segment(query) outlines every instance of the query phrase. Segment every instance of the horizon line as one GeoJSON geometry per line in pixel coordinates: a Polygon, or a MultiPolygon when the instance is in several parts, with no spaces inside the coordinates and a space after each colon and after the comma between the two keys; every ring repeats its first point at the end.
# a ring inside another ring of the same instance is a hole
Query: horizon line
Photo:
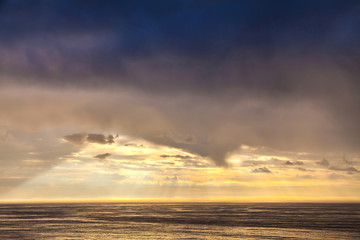
{"type": "Polygon", "coordinates": [[[112,198],[90,199],[86,198],[82,199],[17,199],[0,200],[0,204],[34,203],[360,203],[360,197],[295,197],[284,196],[280,197],[258,197],[224,198],[112,198]]]}

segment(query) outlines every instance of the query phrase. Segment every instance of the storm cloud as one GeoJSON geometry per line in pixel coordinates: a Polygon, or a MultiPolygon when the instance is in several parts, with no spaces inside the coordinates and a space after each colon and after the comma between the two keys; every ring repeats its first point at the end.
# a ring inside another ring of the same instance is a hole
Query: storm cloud
{"type": "Polygon", "coordinates": [[[0,82],[0,124],[28,131],[36,131],[54,126],[73,129],[76,134],[66,135],[63,139],[78,146],[87,142],[110,145],[115,141],[113,135],[87,134],[80,132],[119,133],[141,138],[159,144],[182,149],[194,154],[209,158],[221,166],[227,165],[226,158],[242,144],[267,147],[286,151],[351,153],[359,151],[360,139],[360,93],[359,77],[360,5],[357,1],[304,1],[267,3],[269,1],[160,1],[153,3],[146,1],[119,1],[115,3],[96,1],[3,1],[0,10],[0,82]]]}

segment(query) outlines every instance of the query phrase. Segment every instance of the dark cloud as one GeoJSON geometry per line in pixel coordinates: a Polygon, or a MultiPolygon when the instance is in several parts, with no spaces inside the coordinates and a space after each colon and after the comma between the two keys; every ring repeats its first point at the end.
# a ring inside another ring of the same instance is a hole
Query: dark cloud
{"type": "Polygon", "coordinates": [[[110,135],[107,136],[107,143],[110,144],[114,143],[115,136],[114,138],[114,136],[110,134],[110,135]]]}
{"type": "Polygon", "coordinates": [[[125,144],[124,145],[124,146],[128,146],[139,147],[144,147],[144,145],[142,144],[138,145],[140,144],[132,143],[127,143],[125,144]]]}
{"type": "Polygon", "coordinates": [[[65,140],[75,145],[82,145],[87,139],[87,134],[85,133],[73,133],[75,134],[68,135],[62,138],[65,140]]]}
{"type": "MultiPolygon", "coordinates": [[[[115,84],[128,85],[153,90],[158,88],[176,90],[203,89],[207,91],[221,88],[246,87],[270,90],[281,92],[293,89],[297,81],[296,76],[303,72],[303,63],[287,71],[282,62],[272,61],[272,56],[281,51],[294,53],[296,59],[303,58],[295,54],[316,50],[333,58],[344,55],[349,59],[355,58],[350,51],[356,49],[360,34],[358,27],[359,2],[353,1],[299,1],[295,4],[290,4],[285,0],[270,4],[266,1],[196,1],[159,1],[152,3],[147,1],[113,2],[64,1],[56,0],[50,2],[38,0],[30,4],[17,1],[7,1],[3,4],[0,25],[2,38],[0,42],[0,65],[6,74],[28,76],[44,83],[58,84],[92,85],[115,84]],[[175,75],[184,76],[179,79],[174,79],[175,75]]],[[[313,86],[314,77],[302,85],[313,86]]]]}
{"type": "Polygon", "coordinates": [[[110,144],[114,143],[114,136],[110,135],[106,136],[102,134],[95,134],[77,133],[73,133],[75,134],[68,135],[62,138],[68,142],[77,145],[81,145],[85,143],[87,141],[91,143],[106,144],[110,144]]]}
{"type": "Polygon", "coordinates": [[[110,144],[114,143],[114,137],[111,135],[106,136],[102,134],[88,134],[87,139],[88,142],[102,144],[110,144]]]}
{"type": "Polygon", "coordinates": [[[314,170],[311,170],[304,168],[299,167],[298,170],[306,172],[312,171],[311,172],[314,170]]]}
{"type": "Polygon", "coordinates": [[[301,161],[287,161],[283,164],[286,165],[290,165],[288,166],[295,165],[303,165],[305,164],[301,161]]]}
{"type": "Polygon", "coordinates": [[[252,170],[253,173],[271,173],[271,172],[268,168],[264,167],[260,167],[262,168],[257,168],[252,170]]]}
{"type": "Polygon", "coordinates": [[[187,159],[191,159],[192,157],[188,155],[160,155],[160,157],[165,158],[172,158],[187,159]]]}
{"type": "Polygon", "coordinates": [[[355,172],[359,173],[360,171],[357,169],[353,167],[348,167],[344,169],[349,172],[355,172]]]}
{"type": "Polygon", "coordinates": [[[327,167],[330,165],[327,159],[324,158],[322,161],[317,162],[317,164],[322,166],[327,167]]]}
{"type": "Polygon", "coordinates": [[[344,171],[350,173],[359,173],[360,171],[354,167],[344,167],[346,168],[334,166],[330,166],[329,168],[330,170],[339,171],[344,171]]]}
{"type": "Polygon", "coordinates": [[[301,161],[290,161],[288,160],[286,161],[275,158],[272,158],[268,160],[261,160],[263,161],[257,160],[247,160],[242,162],[242,166],[249,166],[266,165],[275,166],[279,166],[283,165],[288,166],[300,165],[304,165],[305,164],[301,161]]]}
{"type": "Polygon", "coordinates": [[[294,161],[293,164],[296,165],[304,165],[304,162],[300,161],[294,161]]]}
{"type": "Polygon", "coordinates": [[[103,153],[105,154],[100,154],[93,157],[96,158],[103,160],[107,158],[113,154],[107,153],[103,153]]]}

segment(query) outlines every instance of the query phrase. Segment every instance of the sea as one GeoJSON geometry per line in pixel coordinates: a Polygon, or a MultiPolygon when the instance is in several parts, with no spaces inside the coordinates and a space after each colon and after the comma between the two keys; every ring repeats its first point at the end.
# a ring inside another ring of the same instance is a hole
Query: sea
{"type": "Polygon", "coordinates": [[[328,239],[360,239],[360,204],[322,203],[54,203],[48,204],[0,204],[0,239],[19,239],[23,240],[32,239],[94,239],[98,240],[115,239],[251,239],[328,239]]]}

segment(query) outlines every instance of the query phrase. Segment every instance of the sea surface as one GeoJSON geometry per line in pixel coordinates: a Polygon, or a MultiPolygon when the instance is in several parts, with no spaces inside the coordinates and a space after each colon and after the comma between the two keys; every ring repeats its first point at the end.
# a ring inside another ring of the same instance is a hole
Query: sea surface
{"type": "Polygon", "coordinates": [[[360,204],[288,203],[248,203],[244,204],[214,203],[62,203],[50,204],[0,204],[0,239],[93,239],[99,240],[114,239],[311,239],[338,239],[360,239],[360,204]]]}

